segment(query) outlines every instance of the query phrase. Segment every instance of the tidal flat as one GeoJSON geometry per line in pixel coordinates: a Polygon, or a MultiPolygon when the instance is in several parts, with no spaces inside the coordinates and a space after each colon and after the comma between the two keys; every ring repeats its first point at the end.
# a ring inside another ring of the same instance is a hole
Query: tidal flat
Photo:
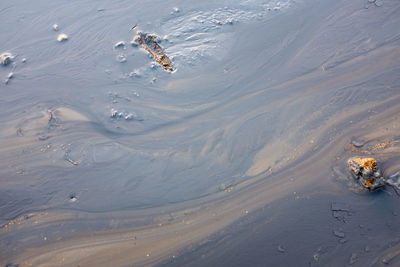
{"type": "Polygon", "coordinates": [[[384,178],[395,177],[400,170],[400,2],[396,0],[284,0],[164,1],[158,0],[112,1],[74,0],[66,2],[54,1],[2,0],[0,4],[0,117],[0,266],[364,266],[398,266],[400,262],[400,192],[398,187],[388,185],[371,193],[354,180],[346,161],[352,157],[375,157],[384,178]],[[173,66],[168,72],[160,64],[165,59],[150,54],[132,40],[141,33],[152,38],[159,56],[165,56],[173,66]]]}

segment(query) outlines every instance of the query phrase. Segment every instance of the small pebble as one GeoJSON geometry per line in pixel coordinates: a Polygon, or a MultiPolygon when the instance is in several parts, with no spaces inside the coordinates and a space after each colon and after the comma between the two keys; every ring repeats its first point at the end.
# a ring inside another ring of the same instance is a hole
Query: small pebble
{"type": "Polygon", "coordinates": [[[365,143],[365,141],[361,140],[353,140],[352,139],[351,144],[358,148],[362,147],[365,143]]]}
{"type": "Polygon", "coordinates": [[[345,233],[338,230],[334,230],[333,233],[336,237],[343,238],[345,237],[345,233]]]}
{"type": "Polygon", "coordinates": [[[121,41],[117,42],[114,46],[114,48],[121,48],[125,47],[125,42],[124,41],[121,41]]]}
{"type": "Polygon", "coordinates": [[[8,79],[12,79],[14,75],[14,73],[12,72],[10,72],[7,77],[8,79]]]}
{"type": "Polygon", "coordinates": [[[175,7],[174,6],[173,10],[176,14],[177,13],[180,11],[179,8],[175,7]]]}
{"type": "Polygon", "coordinates": [[[53,28],[54,31],[58,31],[59,30],[59,26],[57,24],[53,24],[52,28],[53,28]]]}
{"type": "Polygon", "coordinates": [[[62,42],[68,40],[68,36],[66,34],[62,33],[63,34],[59,34],[57,38],[58,43],[59,42],[62,42]]]}
{"type": "Polygon", "coordinates": [[[48,137],[50,136],[44,135],[39,135],[38,138],[39,141],[44,141],[50,138],[48,137]]]}
{"type": "Polygon", "coordinates": [[[22,63],[26,63],[27,59],[25,58],[24,57],[21,61],[22,63]]]}
{"type": "Polygon", "coordinates": [[[116,59],[117,61],[121,63],[125,63],[127,60],[125,56],[123,55],[118,55],[116,59]]]}

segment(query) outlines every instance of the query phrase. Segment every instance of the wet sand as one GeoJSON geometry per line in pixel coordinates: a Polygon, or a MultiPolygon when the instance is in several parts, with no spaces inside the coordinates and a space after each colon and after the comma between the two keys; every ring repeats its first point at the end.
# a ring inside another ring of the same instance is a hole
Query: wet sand
{"type": "Polygon", "coordinates": [[[373,193],[362,190],[347,171],[346,160],[352,156],[374,156],[386,177],[400,170],[400,78],[400,4],[387,0],[383,4],[364,1],[326,1],[282,2],[252,1],[217,3],[178,2],[174,3],[118,1],[111,6],[105,2],[75,1],[59,6],[54,3],[34,7],[26,1],[7,2],[0,4],[1,22],[11,27],[2,33],[0,51],[17,55],[12,64],[0,68],[1,78],[12,71],[16,74],[9,82],[0,85],[3,96],[0,100],[0,264],[16,263],[20,266],[244,266],[335,266],[349,264],[357,266],[397,265],[400,260],[399,196],[391,186],[373,193]],[[142,31],[162,36],[160,44],[176,68],[174,73],[166,72],[139,48],[127,45],[134,34],[128,31],[137,23],[142,31]],[[57,36],[61,33],[68,34],[68,40],[58,43],[57,36]],[[125,47],[113,47],[121,39],[127,43],[125,47]],[[60,26],[58,32],[52,29],[54,22],[60,26]],[[332,204],[344,208],[338,210],[332,209],[332,204]],[[363,143],[356,148],[351,142],[363,143]],[[120,63],[121,54],[127,61],[120,63]]]}

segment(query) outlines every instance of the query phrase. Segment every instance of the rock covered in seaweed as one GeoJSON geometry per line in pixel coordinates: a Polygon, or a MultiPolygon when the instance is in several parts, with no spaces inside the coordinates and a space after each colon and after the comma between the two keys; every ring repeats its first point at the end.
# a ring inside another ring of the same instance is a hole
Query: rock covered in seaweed
{"type": "Polygon", "coordinates": [[[172,62],[164,52],[160,45],[158,44],[160,39],[159,37],[153,34],[146,34],[141,32],[137,32],[137,34],[131,42],[132,45],[136,46],[140,46],[148,52],[157,62],[159,64],[167,71],[173,72],[172,71],[174,70],[172,62]]]}
{"type": "Polygon", "coordinates": [[[371,191],[384,186],[385,182],[381,172],[377,167],[376,159],[372,158],[368,158],[355,157],[348,159],[348,162],[350,169],[360,184],[371,191]]]}

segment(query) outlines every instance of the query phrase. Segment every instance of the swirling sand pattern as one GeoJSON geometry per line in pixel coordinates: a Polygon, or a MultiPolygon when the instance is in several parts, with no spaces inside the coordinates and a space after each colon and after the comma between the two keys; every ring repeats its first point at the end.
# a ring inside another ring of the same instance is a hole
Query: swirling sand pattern
{"type": "Polygon", "coordinates": [[[168,3],[161,1],[72,1],[61,3],[43,1],[36,4],[21,0],[1,2],[0,7],[0,25],[7,25],[0,37],[0,51],[7,51],[16,56],[12,64],[0,68],[2,81],[12,70],[14,76],[7,84],[1,83],[0,116],[0,264],[17,263],[21,266],[58,266],[115,266],[172,265],[179,266],[290,265],[379,265],[383,262],[398,263],[399,246],[398,197],[391,187],[373,195],[363,191],[349,177],[345,163],[350,156],[361,155],[375,156],[387,176],[399,170],[400,86],[400,6],[398,1],[385,0],[383,5],[362,1],[226,1],[222,3],[191,1],[168,3]],[[167,73],[138,48],[129,45],[113,47],[119,40],[129,43],[134,33],[128,31],[137,23],[140,30],[159,35],[162,39],[160,44],[178,69],[173,73],[167,73]],[[351,206],[342,217],[332,217],[330,204],[338,201],[351,206]],[[66,33],[70,39],[60,43],[56,41],[59,33],[66,33]],[[350,144],[355,140],[362,143],[362,148],[350,144]],[[60,26],[57,32],[52,29],[54,22],[60,26]],[[347,234],[337,242],[341,232],[347,234]]]}

